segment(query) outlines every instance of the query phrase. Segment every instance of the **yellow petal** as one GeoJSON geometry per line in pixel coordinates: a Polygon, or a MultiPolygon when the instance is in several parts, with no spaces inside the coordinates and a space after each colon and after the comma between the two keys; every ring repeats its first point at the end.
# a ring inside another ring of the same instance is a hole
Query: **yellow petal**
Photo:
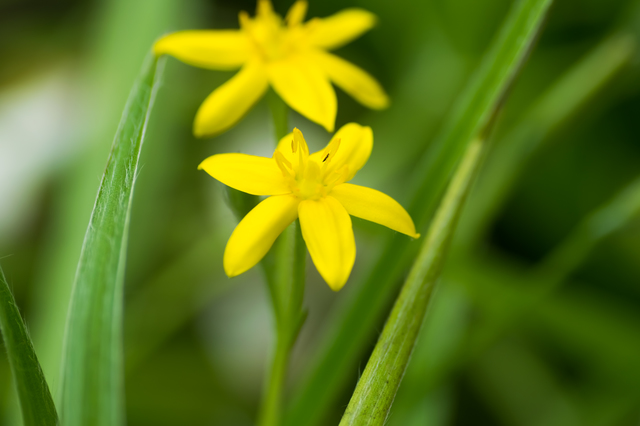
{"type": "Polygon", "coordinates": [[[281,152],[289,162],[297,164],[297,159],[298,155],[293,153],[292,149],[292,145],[294,142],[294,136],[293,132],[292,132],[281,138],[277,146],[276,150],[281,152]]]}
{"type": "Polygon", "coordinates": [[[208,96],[197,112],[194,124],[194,134],[198,137],[212,136],[220,133],[235,125],[262,96],[268,87],[268,83],[265,68],[259,63],[248,63],[233,77],[208,96]]]}
{"type": "Polygon", "coordinates": [[[213,155],[203,161],[198,168],[204,170],[213,177],[226,185],[243,192],[255,195],[279,195],[291,193],[291,190],[284,178],[274,159],[237,153],[213,155]]]}
{"type": "Polygon", "coordinates": [[[382,87],[370,74],[358,67],[333,54],[318,50],[313,55],[315,61],[322,67],[329,77],[331,81],[362,104],[373,109],[381,109],[386,108],[389,104],[389,98],[382,87]]]}
{"type": "Polygon", "coordinates": [[[344,183],[333,188],[331,195],[341,203],[349,214],[357,217],[377,223],[417,239],[420,235],[416,233],[415,225],[406,210],[397,202],[392,198],[382,192],[369,188],[348,183],[344,183]]]}
{"type": "MultiPolygon", "coordinates": [[[[356,123],[348,123],[338,130],[333,137],[330,144],[336,139],[340,139],[340,146],[330,162],[326,165],[325,176],[341,169],[344,165],[348,165],[348,175],[346,180],[352,179],[360,168],[362,168],[370,156],[373,145],[373,134],[371,128],[360,125],[356,123]]],[[[311,155],[311,158],[318,162],[322,162],[324,149],[311,155]]]]}
{"type": "Polygon", "coordinates": [[[285,19],[290,28],[298,25],[303,22],[307,12],[308,4],[306,0],[297,0],[291,7],[288,12],[285,19]]]}
{"type": "Polygon", "coordinates": [[[259,16],[263,17],[273,15],[274,13],[272,4],[270,0],[258,0],[257,3],[256,11],[256,15],[259,16]]]}
{"type": "Polygon", "coordinates": [[[255,266],[266,254],[282,231],[297,218],[299,200],[293,195],[282,195],[269,197],[260,203],[245,216],[232,233],[225,250],[223,262],[226,274],[230,277],[236,276],[255,266]]]}
{"type": "Polygon", "coordinates": [[[356,249],[351,220],[346,210],[335,198],[329,196],[317,201],[307,200],[300,202],[298,209],[302,234],[316,268],[332,290],[337,291],[341,289],[347,281],[355,261],[356,249]]]}
{"type": "Polygon", "coordinates": [[[199,67],[214,69],[234,69],[239,67],[249,60],[252,51],[251,42],[245,33],[237,30],[192,30],[173,33],[160,38],[154,45],[153,50],[156,55],[168,54],[188,64],[199,67]]]}
{"type": "Polygon", "coordinates": [[[337,13],[329,17],[321,19],[313,19],[306,24],[308,31],[309,40],[312,45],[326,49],[334,49],[342,46],[348,43],[373,27],[377,20],[375,15],[365,10],[356,8],[350,8],[337,13]]]}
{"type": "Polygon", "coordinates": [[[269,63],[269,79],[274,89],[289,106],[310,120],[324,126],[330,133],[334,130],[337,107],[337,101],[335,92],[326,74],[307,59],[300,56],[295,56],[286,60],[269,63]]]}

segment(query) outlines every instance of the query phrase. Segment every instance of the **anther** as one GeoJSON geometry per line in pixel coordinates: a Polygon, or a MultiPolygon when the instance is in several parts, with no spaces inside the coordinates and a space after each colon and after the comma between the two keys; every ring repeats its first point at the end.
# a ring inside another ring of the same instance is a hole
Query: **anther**
{"type": "Polygon", "coordinates": [[[338,150],[340,146],[341,139],[337,139],[330,142],[330,143],[325,150],[326,155],[322,161],[323,163],[328,164],[335,155],[338,150]]]}

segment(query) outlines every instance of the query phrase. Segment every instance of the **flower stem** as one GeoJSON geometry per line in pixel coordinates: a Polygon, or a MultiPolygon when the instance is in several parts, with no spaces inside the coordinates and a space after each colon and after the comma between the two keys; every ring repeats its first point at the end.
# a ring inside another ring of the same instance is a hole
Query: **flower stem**
{"type": "MultiPolygon", "coordinates": [[[[301,309],[304,295],[306,250],[302,236],[299,221],[297,220],[286,229],[278,239],[272,249],[263,262],[274,310],[276,337],[276,343],[265,385],[265,393],[260,410],[258,425],[263,426],[275,426],[280,424],[284,389],[286,381],[286,376],[291,350],[297,338],[300,329],[306,317],[306,313],[301,309]]],[[[276,143],[288,133],[287,108],[284,102],[272,91],[269,95],[269,103],[273,117],[276,143]]]]}

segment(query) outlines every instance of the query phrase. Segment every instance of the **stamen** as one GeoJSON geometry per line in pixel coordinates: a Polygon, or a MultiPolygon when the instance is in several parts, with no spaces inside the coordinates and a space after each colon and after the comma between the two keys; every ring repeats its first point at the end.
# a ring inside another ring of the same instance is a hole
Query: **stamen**
{"type": "Polygon", "coordinates": [[[306,0],[297,0],[289,10],[287,14],[285,19],[290,28],[301,24],[304,20],[307,10],[308,5],[306,0]]]}
{"type": "Polygon", "coordinates": [[[298,156],[299,160],[296,172],[297,176],[304,176],[304,171],[307,165],[307,161],[309,154],[308,147],[304,138],[301,132],[298,128],[294,128],[293,135],[292,150],[295,146],[295,150],[293,152],[298,152],[298,156]]]}
{"type": "Polygon", "coordinates": [[[306,142],[302,133],[298,128],[294,128],[293,132],[294,138],[294,139],[302,151],[307,155],[309,154],[309,150],[306,142]]]}
{"type": "Polygon", "coordinates": [[[239,21],[241,29],[248,30],[250,26],[250,23],[251,19],[246,11],[240,11],[239,14],[239,21]]]}
{"type": "Polygon", "coordinates": [[[329,191],[335,186],[339,184],[344,183],[347,179],[349,172],[349,168],[346,164],[337,170],[332,172],[325,180],[325,185],[329,191]]]}
{"type": "Polygon", "coordinates": [[[295,138],[293,138],[291,144],[293,154],[294,153],[296,153],[297,149],[297,144],[295,138]]]}
{"type": "Polygon", "coordinates": [[[273,13],[273,8],[270,0],[258,0],[256,14],[260,16],[266,16],[272,13],[273,13]]]}
{"type": "Polygon", "coordinates": [[[282,172],[284,177],[288,177],[293,178],[292,172],[293,170],[292,164],[288,161],[280,151],[276,150],[273,157],[276,162],[277,166],[279,167],[282,172]]]}
{"type": "Polygon", "coordinates": [[[304,175],[304,171],[306,167],[307,163],[306,161],[307,157],[303,152],[303,151],[302,147],[298,152],[298,160],[299,158],[298,166],[299,170],[297,172],[299,176],[303,176],[304,175]]]}
{"type": "Polygon", "coordinates": [[[323,163],[327,164],[330,163],[331,159],[335,156],[340,146],[341,139],[336,139],[330,142],[330,143],[325,150],[323,154],[324,156],[323,163]]]}

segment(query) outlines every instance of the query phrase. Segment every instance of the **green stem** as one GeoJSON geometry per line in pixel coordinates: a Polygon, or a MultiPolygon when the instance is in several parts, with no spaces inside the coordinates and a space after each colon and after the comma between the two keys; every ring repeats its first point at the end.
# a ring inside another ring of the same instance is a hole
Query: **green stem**
{"type": "MultiPolygon", "coordinates": [[[[306,250],[302,236],[299,221],[297,220],[286,229],[278,239],[272,249],[263,262],[274,310],[276,335],[276,345],[265,385],[265,394],[260,411],[259,420],[259,426],[275,426],[281,424],[283,393],[286,381],[286,376],[291,350],[296,340],[300,329],[306,317],[306,313],[302,311],[302,304],[304,295],[306,250]]],[[[287,108],[284,103],[275,93],[271,92],[268,98],[273,117],[276,143],[288,133],[287,108]]]]}
{"type": "Polygon", "coordinates": [[[290,131],[288,123],[288,113],[289,111],[287,106],[281,98],[272,90],[270,90],[267,96],[269,107],[271,111],[274,127],[274,131],[276,139],[275,143],[277,144],[281,138],[287,135],[290,131]]]}
{"type": "Polygon", "coordinates": [[[275,352],[272,360],[268,377],[266,384],[266,391],[260,414],[259,425],[264,426],[278,426],[281,413],[283,391],[290,352],[290,346],[283,331],[279,329],[277,339],[275,352]]]}

